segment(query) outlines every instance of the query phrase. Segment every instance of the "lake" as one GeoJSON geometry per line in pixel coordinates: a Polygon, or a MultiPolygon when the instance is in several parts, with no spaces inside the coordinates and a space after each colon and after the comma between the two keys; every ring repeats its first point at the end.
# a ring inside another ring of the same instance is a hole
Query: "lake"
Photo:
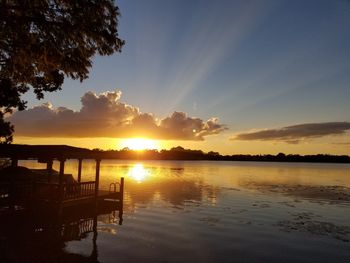
{"type": "MultiPolygon", "coordinates": [[[[100,215],[97,219],[97,232],[87,234],[79,240],[68,240],[48,258],[46,262],[54,262],[51,258],[62,258],[63,253],[76,258],[76,262],[350,262],[350,165],[346,164],[268,163],[256,162],[167,161],[106,161],[101,162],[100,187],[108,189],[109,184],[125,177],[124,213],[122,226],[112,214],[100,215]]],[[[82,181],[94,180],[95,162],[88,160],[83,162],[82,181]]],[[[65,172],[77,176],[78,165],[77,161],[67,161],[65,172]]],[[[32,161],[21,161],[20,165],[32,168],[44,168],[43,164],[32,161]]],[[[26,262],[37,262],[35,255],[26,262]]],[[[42,237],[52,243],[49,234],[42,237]]],[[[24,244],[30,245],[38,240],[32,240],[24,244]]],[[[53,166],[58,171],[58,162],[53,166]]]]}

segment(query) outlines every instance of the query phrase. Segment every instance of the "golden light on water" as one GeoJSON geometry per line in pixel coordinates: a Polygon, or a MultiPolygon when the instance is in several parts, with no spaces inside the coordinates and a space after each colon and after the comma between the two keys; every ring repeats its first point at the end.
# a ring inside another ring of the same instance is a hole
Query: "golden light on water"
{"type": "Polygon", "coordinates": [[[143,165],[141,164],[136,164],[129,170],[128,175],[130,177],[139,183],[143,182],[149,175],[149,171],[145,169],[143,165]]]}
{"type": "Polygon", "coordinates": [[[159,149],[159,142],[155,140],[148,139],[142,138],[129,138],[131,139],[126,139],[121,142],[121,147],[124,148],[128,148],[132,150],[136,150],[140,151],[150,149],[159,149]]]}

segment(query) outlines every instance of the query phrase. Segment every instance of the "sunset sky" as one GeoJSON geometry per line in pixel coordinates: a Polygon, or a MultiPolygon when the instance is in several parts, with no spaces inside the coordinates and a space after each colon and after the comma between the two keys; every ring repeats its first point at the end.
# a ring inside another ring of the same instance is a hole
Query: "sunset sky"
{"type": "Polygon", "coordinates": [[[15,125],[14,143],[43,144],[65,144],[90,148],[117,149],[131,146],[129,138],[147,138],[153,141],[139,141],[148,147],[167,148],[180,145],[186,148],[217,151],[223,154],[247,153],[254,154],[276,153],[280,152],[306,154],[325,153],[350,155],[350,1],[342,0],[239,1],[185,0],[117,0],[122,15],[119,27],[120,37],[126,41],[122,53],[107,57],[96,57],[88,79],[82,83],[66,79],[62,90],[45,96],[40,102],[31,94],[25,95],[29,105],[26,111],[14,113],[10,118],[15,125]]]}

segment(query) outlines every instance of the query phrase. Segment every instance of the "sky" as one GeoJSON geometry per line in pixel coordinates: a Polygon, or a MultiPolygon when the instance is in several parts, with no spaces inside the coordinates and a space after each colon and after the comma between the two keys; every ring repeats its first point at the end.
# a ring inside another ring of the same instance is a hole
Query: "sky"
{"type": "Polygon", "coordinates": [[[119,34],[126,42],[122,52],[106,57],[95,56],[88,80],[82,82],[66,79],[61,91],[46,94],[45,99],[38,101],[30,92],[23,97],[29,101],[27,111],[13,113],[10,119],[15,125],[14,143],[43,144],[66,144],[91,148],[118,149],[131,146],[128,142],[130,138],[149,138],[140,142],[158,148],[169,148],[179,145],[188,148],[206,151],[217,151],[223,154],[275,154],[279,152],[301,154],[350,154],[350,0],[267,0],[263,1],[209,0],[118,0],[117,4],[121,11],[119,34]]]}

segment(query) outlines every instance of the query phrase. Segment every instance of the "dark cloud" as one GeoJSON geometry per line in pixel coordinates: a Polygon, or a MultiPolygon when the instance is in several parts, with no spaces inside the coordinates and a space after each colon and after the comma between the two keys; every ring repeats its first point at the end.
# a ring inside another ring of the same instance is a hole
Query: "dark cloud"
{"type": "Polygon", "coordinates": [[[272,141],[281,141],[294,144],[306,139],[321,137],[331,135],[335,135],[344,134],[348,130],[350,130],[350,122],[328,122],[324,123],[312,123],[302,124],[285,127],[278,129],[269,129],[252,132],[241,133],[230,139],[233,140],[249,140],[272,141]]]}
{"type": "Polygon", "coordinates": [[[92,92],[88,92],[83,95],[81,99],[82,106],[79,112],[63,107],[54,108],[51,104],[46,103],[21,112],[16,112],[8,118],[15,126],[15,134],[19,136],[42,137],[114,137],[116,138],[135,137],[139,136],[160,139],[189,140],[204,140],[204,137],[219,133],[226,129],[225,125],[220,124],[217,118],[212,118],[206,121],[198,118],[189,117],[185,112],[175,112],[170,116],[159,120],[149,113],[144,113],[140,112],[139,108],[120,102],[121,94],[120,90],[119,91],[105,92],[98,95],[92,92]]]}
{"type": "Polygon", "coordinates": [[[346,146],[350,146],[350,142],[336,142],[331,144],[337,145],[346,146]]]}

